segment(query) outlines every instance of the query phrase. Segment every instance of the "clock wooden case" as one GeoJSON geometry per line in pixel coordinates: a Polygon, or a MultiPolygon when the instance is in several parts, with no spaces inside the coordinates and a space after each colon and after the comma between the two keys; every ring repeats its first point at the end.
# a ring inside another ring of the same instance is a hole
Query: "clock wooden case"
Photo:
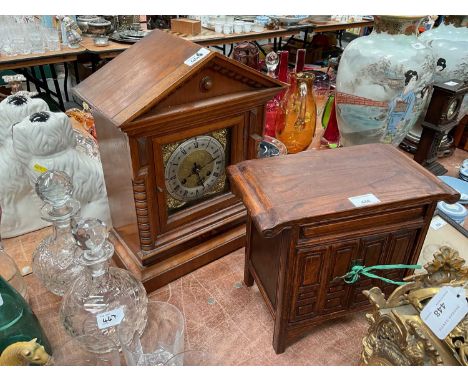
{"type": "Polygon", "coordinates": [[[424,119],[421,124],[423,129],[417,151],[414,156],[414,160],[422,165],[436,175],[444,175],[448,170],[437,161],[437,151],[445,135],[447,134],[458,124],[457,119],[465,95],[468,91],[468,84],[459,80],[454,79],[441,83],[433,84],[433,91],[429,105],[424,119]]]}
{"type": "Polygon", "coordinates": [[[232,194],[225,170],[226,166],[251,158],[255,158],[256,150],[255,136],[261,135],[264,123],[265,103],[283,89],[286,85],[229,58],[163,31],[155,30],[74,88],[75,94],[89,104],[94,115],[113,226],[111,238],[116,248],[117,262],[134,272],[143,282],[147,290],[153,290],[215,259],[243,246],[245,242],[245,210],[241,202],[232,194]]]}

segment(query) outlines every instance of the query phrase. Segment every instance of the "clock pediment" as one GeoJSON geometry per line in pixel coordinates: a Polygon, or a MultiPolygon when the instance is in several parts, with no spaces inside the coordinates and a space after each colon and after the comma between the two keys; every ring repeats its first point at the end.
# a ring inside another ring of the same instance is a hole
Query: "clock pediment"
{"type": "Polygon", "coordinates": [[[197,107],[196,103],[219,98],[225,102],[227,96],[232,95],[238,98],[269,90],[273,95],[283,89],[286,85],[238,62],[186,40],[159,30],[154,30],[150,34],[105,65],[74,88],[74,93],[118,127],[131,123],[149,114],[153,115],[181,105],[193,105],[192,109],[197,107]]]}
{"type": "Polygon", "coordinates": [[[243,95],[247,96],[251,93],[255,93],[261,90],[268,89],[270,84],[262,79],[259,80],[256,73],[247,72],[243,64],[236,65],[224,59],[224,57],[215,53],[206,63],[184,81],[181,83],[155,105],[155,106],[142,116],[142,119],[149,115],[155,116],[161,113],[165,113],[172,108],[184,105],[195,105],[200,102],[213,101],[219,98],[221,102],[225,102],[227,96],[231,95],[236,96],[243,95]]]}

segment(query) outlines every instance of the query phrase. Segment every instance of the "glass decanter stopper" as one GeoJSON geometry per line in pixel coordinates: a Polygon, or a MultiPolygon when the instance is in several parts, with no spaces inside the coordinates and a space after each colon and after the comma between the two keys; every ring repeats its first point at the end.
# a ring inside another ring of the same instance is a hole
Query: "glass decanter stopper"
{"type": "MultiPolygon", "coordinates": [[[[275,137],[276,116],[279,104],[279,97],[275,97],[266,103],[266,114],[264,134],[262,135],[275,137]]],[[[275,72],[277,67],[279,63],[279,56],[273,51],[266,55],[265,59],[265,63],[268,71],[268,77],[276,78],[275,72]]]]}
{"type": "Polygon", "coordinates": [[[36,193],[45,203],[41,211],[42,219],[51,222],[53,226],[53,233],[42,241],[36,249],[33,255],[32,268],[34,273],[42,282],[47,289],[57,295],[62,296],[76,278],[83,270],[83,266],[78,262],[77,246],[71,232],[71,218],[77,214],[80,208],[79,202],[72,198],[73,186],[70,177],[62,171],[53,170],[45,172],[38,177],[35,184],[36,193]]]}
{"type": "Polygon", "coordinates": [[[76,280],[64,296],[60,312],[60,319],[66,330],[72,337],[76,337],[85,335],[83,344],[90,352],[101,353],[111,351],[108,347],[109,341],[98,341],[104,336],[111,340],[114,344],[119,345],[117,326],[120,326],[120,341],[126,344],[130,342],[135,331],[142,335],[146,324],[148,299],[143,285],[129,271],[109,266],[109,262],[114,252],[114,247],[107,239],[108,234],[106,225],[98,219],[81,219],[80,221],[73,223],[73,235],[82,252],[80,257],[81,263],[85,265],[85,270],[76,280]]]}
{"type": "Polygon", "coordinates": [[[279,56],[273,51],[272,51],[266,55],[265,60],[266,68],[267,66],[268,76],[269,76],[273,78],[276,78],[275,72],[277,67],[279,63],[279,56]]]}
{"type": "MultiPolygon", "coordinates": [[[[0,277],[1,277],[18,291],[25,300],[28,301],[28,297],[27,288],[22,276],[16,264],[12,258],[8,255],[3,246],[0,234],[0,277]]],[[[2,210],[0,206],[0,222],[1,224],[2,210]]]]}

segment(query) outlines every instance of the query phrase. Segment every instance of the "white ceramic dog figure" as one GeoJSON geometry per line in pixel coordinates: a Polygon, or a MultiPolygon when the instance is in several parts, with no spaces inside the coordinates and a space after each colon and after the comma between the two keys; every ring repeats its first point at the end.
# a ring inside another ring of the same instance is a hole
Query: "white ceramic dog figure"
{"type": "Polygon", "coordinates": [[[74,185],[74,192],[73,197],[81,203],[81,216],[98,218],[106,222],[110,222],[110,217],[102,168],[99,161],[90,157],[81,151],[76,150],[76,143],[75,134],[68,116],[64,113],[55,113],[47,111],[35,113],[13,126],[13,147],[19,161],[24,165],[26,173],[32,185],[40,174],[41,169],[60,170],[68,174],[71,178],[74,185]]]}
{"type": "Polygon", "coordinates": [[[23,120],[26,117],[37,112],[50,110],[47,103],[41,99],[34,99],[24,94],[17,94],[6,97],[0,104],[0,204],[3,209],[2,225],[1,229],[4,237],[10,237],[45,226],[45,223],[40,220],[40,212],[41,202],[35,193],[24,170],[24,166],[18,160],[14,152],[12,144],[12,125],[23,120]]]}

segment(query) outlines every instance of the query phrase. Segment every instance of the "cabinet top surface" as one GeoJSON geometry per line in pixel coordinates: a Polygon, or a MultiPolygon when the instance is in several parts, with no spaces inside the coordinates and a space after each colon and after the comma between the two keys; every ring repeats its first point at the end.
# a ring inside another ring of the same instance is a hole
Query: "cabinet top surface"
{"type": "Polygon", "coordinates": [[[362,213],[364,209],[378,210],[401,206],[412,202],[422,204],[443,200],[453,203],[459,198],[459,194],[421,166],[390,145],[380,144],[368,144],[331,150],[309,151],[287,156],[245,161],[229,167],[228,171],[234,191],[242,198],[250,215],[262,233],[288,223],[301,221],[322,216],[344,216],[362,213]],[[372,194],[380,201],[369,206],[357,207],[347,198],[360,196],[372,194]]]}

